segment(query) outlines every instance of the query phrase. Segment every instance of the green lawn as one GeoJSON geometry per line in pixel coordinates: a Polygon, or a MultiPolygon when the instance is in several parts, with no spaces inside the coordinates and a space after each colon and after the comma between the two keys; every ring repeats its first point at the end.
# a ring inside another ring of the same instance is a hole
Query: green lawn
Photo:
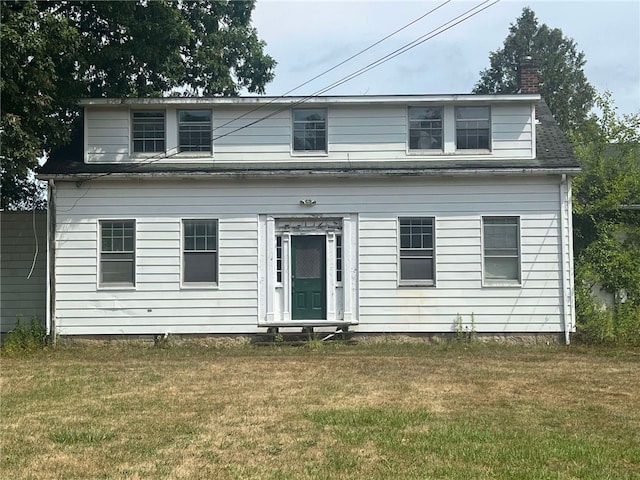
{"type": "Polygon", "coordinates": [[[61,347],[29,356],[1,358],[1,477],[10,479],[217,479],[236,478],[259,479],[622,479],[640,478],[640,352],[557,346],[515,346],[472,344],[429,345],[382,342],[356,345],[302,346],[210,346],[188,343],[167,348],[119,343],[61,347]]]}

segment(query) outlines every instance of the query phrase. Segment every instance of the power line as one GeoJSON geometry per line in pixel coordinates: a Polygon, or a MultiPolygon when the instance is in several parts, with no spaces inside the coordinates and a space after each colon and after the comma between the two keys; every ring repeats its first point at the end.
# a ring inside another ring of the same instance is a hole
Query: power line
{"type": "MultiPolygon", "coordinates": [[[[494,0],[491,4],[479,8],[493,0],[486,0],[466,11],[418,38],[371,63],[333,83],[313,93],[287,105],[261,118],[221,135],[215,136],[211,139],[214,141],[246,128],[250,127],[275,115],[296,106],[331,90],[402,54],[418,46],[476,15],[499,2],[501,0],[494,0]]],[[[227,125],[232,122],[227,122],[227,125]]]]}
{"type": "Polygon", "coordinates": [[[354,59],[411,26],[451,2],[453,0],[447,0],[436,7],[410,22],[401,27],[360,51],[354,54],[337,64],[289,90],[281,95],[274,98],[268,102],[259,106],[224,124],[214,128],[213,131],[220,129],[245,117],[271,104],[277,100],[286,96],[304,86],[334,70],[354,59]]]}

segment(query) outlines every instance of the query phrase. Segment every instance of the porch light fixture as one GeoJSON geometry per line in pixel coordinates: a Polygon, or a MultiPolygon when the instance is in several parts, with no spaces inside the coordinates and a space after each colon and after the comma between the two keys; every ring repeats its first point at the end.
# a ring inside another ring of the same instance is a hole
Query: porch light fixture
{"type": "Polygon", "coordinates": [[[303,199],[305,200],[300,200],[300,205],[311,207],[316,205],[316,201],[311,199],[303,199]]]}

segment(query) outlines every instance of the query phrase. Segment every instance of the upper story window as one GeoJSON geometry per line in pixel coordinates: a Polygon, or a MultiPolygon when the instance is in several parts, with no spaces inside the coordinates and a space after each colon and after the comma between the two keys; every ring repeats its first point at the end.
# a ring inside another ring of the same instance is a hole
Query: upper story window
{"type": "Polygon", "coordinates": [[[182,110],[178,112],[178,124],[179,152],[211,152],[212,139],[211,116],[211,111],[207,110],[182,110]]]}
{"type": "Polygon", "coordinates": [[[134,153],[156,153],[165,151],[165,111],[134,111],[132,114],[132,148],[134,153]]]}
{"type": "Polygon", "coordinates": [[[438,107],[409,107],[409,150],[418,150],[433,149],[442,150],[443,146],[443,117],[442,108],[438,107]]]}
{"type": "Polygon", "coordinates": [[[293,148],[294,152],[318,152],[327,153],[327,113],[325,109],[306,109],[293,109],[293,148]]]}
{"type": "Polygon", "coordinates": [[[455,107],[456,133],[456,148],[459,150],[490,150],[490,108],[487,106],[468,106],[464,107],[455,107]]]}

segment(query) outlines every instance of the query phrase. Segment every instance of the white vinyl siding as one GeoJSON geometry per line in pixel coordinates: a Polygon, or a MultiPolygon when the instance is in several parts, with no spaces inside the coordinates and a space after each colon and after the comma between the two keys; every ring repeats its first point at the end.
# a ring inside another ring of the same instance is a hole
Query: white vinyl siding
{"type": "Polygon", "coordinates": [[[473,313],[477,332],[559,332],[564,331],[561,258],[560,194],[558,178],[532,175],[497,182],[489,178],[401,178],[401,185],[393,178],[317,178],[292,181],[272,179],[256,180],[97,180],[76,186],[74,182],[57,182],[56,317],[60,334],[259,333],[259,278],[267,278],[259,266],[260,251],[268,244],[260,230],[260,218],[272,216],[285,218],[352,215],[357,249],[342,252],[344,256],[356,255],[350,271],[343,272],[357,281],[356,307],[352,314],[360,323],[351,329],[358,332],[451,332],[457,313],[468,323],[473,313]],[[123,213],[136,221],[136,289],[114,291],[97,289],[96,255],[98,244],[97,219],[112,218],[123,213]],[[520,217],[521,288],[486,288],[482,282],[482,220],[486,216],[520,217]],[[398,217],[422,217],[425,212],[437,219],[436,254],[437,285],[432,288],[399,288],[398,217]],[[218,289],[181,289],[182,219],[218,219],[218,289]],[[312,210],[299,204],[305,197],[317,200],[312,210]]]}

